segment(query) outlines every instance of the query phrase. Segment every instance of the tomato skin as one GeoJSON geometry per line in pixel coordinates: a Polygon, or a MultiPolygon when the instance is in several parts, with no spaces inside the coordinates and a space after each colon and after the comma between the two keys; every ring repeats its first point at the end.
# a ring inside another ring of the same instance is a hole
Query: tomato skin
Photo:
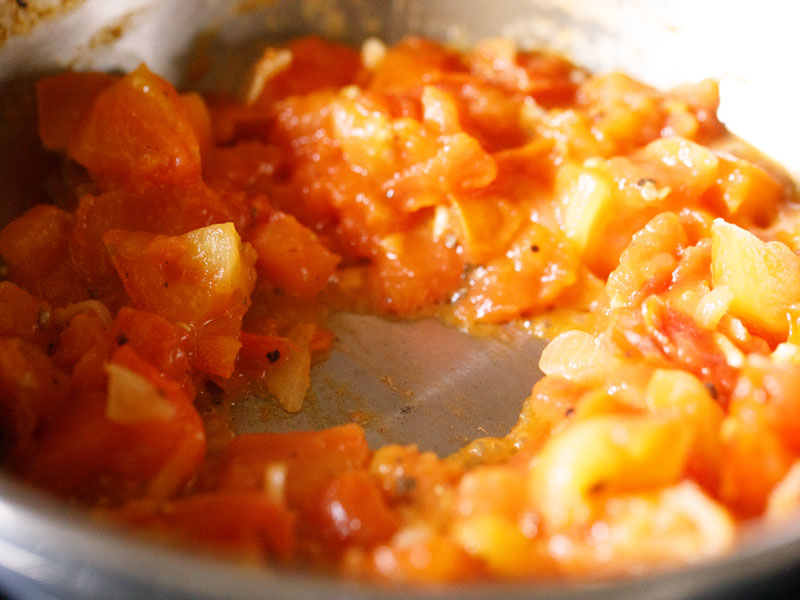
{"type": "Polygon", "coordinates": [[[705,382],[712,384],[719,396],[720,403],[724,405],[734,387],[738,373],[737,369],[729,365],[724,355],[715,342],[711,332],[700,328],[692,318],[677,310],[661,305],[652,304],[653,310],[649,312],[646,320],[652,336],[659,345],[661,350],[669,359],[682,368],[692,373],[705,382]]]}
{"type": "Polygon", "coordinates": [[[199,146],[192,122],[175,89],[165,80],[149,71],[145,65],[138,68],[101,92],[69,141],[67,148],[68,156],[88,169],[92,174],[124,182],[132,182],[142,179],[154,182],[178,183],[199,178],[201,169],[199,146]]]}

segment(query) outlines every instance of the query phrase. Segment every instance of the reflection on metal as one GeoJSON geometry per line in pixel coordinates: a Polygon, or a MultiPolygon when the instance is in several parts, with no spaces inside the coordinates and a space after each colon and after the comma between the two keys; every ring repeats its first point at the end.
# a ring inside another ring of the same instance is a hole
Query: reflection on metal
{"type": "Polygon", "coordinates": [[[369,444],[376,447],[390,443],[416,444],[423,450],[432,450],[441,455],[449,454],[477,437],[505,435],[515,423],[523,400],[530,392],[532,385],[541,375],[537,365],[545,342],[509,328],[502,331],[502,338],[476,338],[433,319],[414,321],[391,321],[372,316],[341,313],[329,322],[337,338],[331,356],[312,370],[312,390],[306,406],[298,413],[286,413],[270,400],[252,397],[233,408],[238,432],[283,431],[322,428],[355,421],[365,427],[369,444]]]}

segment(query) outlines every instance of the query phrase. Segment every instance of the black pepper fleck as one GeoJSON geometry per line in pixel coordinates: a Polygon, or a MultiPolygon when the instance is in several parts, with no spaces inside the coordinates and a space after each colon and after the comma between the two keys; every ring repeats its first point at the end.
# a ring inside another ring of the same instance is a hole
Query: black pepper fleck
{"type": "Polygon", "coordinates": [[[270,363],[274,363],[279,360],[279,359],[281,355],[279,350],[277,349],[276,349],[266,353],[266,357],[269,361],[270,363]]]}

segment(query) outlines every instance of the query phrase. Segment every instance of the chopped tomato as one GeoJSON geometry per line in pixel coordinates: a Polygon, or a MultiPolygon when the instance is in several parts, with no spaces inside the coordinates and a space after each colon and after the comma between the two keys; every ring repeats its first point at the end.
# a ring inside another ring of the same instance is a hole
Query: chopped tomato
{"type": "Polygon", "coordinates": [[[319,499],[316,505],[305,513],[310,522],[303,525],[337,552],[350,545],[373,546],[387,540],[399,526],[399,519],[391,511],[387,505],[376,482],[364,471],[349,471],[340,475],[326,486],[319,495],[319,499]]]}
{"type": "Polygon", "coordinates": [[[219,484],[220,489],[263,489],[265,485],[265,472],[269,465],[286,465],[285,493],[289,507],[305,507],[315,504],[317,496],[321,489],[343,472],[365,468],[369,455],[363,430],[355,425],[349,424],[317,432],[310,431],[276,434],[272,433],[239,435],[228,447],[221,462],[219,484]]]}
{"type": "Polygon", "coordinates": [[[42,432],[36,447],[19,458],[13,466],[23,478],[63,496],[79,498],[88,502],[118,504],[132,498],[164,499],[173,496],[193,475],[205,453],[205,436],[199,415],[179,384],[163,377],[156,368],[142,359],[127,345],[117,349],[111,362],[118,370],[109,373],[108,392],[89,390],[77,392],[42,432]]]}
{"type": "Polygon", "coordinates": [[[246,238],[254,247],[258,255],[256,267],[260,276],[265,277],[278,287],[301,297],[310,297],[321,291],[326,285],[341,257],[330,251],[320,242],[315,234],[290,215],[275,210],[270,216],[268,221],[258,224],[246,238]]]}
{"type": "Polygon", "coordinates": [[[65,150],[83,117],[88,113],[100,93],[117,81],[118,77],[106,73],[92,72],[81,73],[71,71],[40,80],[36,85],[39,134],[43,145],[50,150],[65,150]]]}
{"type": "Polygon", "coordinates": [[[135,184],[142,180],[157,182],[180,182],[200,178],[200,151],[192,120],[172,85],[143,66],[120,79],[101,92],[70,138],[67,149],[70,157],[96,175],[135,184]]]}
{"type": "Polygon", "coordinates": [[[70,237],[75,221],[73,216],[55,206],[37,205],[10,223],[0,231],[0,253],[8,271],[8,278],[26,290],[51,302],[63,304],[89,298],[88,290],[79,277],[70,256],[70,237]]]}

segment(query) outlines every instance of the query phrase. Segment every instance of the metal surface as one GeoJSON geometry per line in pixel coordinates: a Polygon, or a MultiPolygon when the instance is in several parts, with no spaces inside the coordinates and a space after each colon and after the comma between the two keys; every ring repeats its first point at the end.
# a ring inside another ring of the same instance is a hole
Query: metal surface
{"type": "MultiPolygon", "coordinates": [[[[409,32],[465,44],[492,35],[510,35],[529,45],[549,45],[567,52],[574,60],[596,70],[621,69],[662,88],[708,76],[722,80],[722,116],[733,131],[749,139],[796,174],[800,174],[800,156],[792,146],[800,133],[796,105],[800,83],[781,69],[800,49],[794,30],[800,5],[782,0],[761,0],[756,11],[751,2],[605,0],[296,0],[86,0],[71,11],[36,26],[28,35],[12,37],[0,51],[0,189],[4,190],[0,219],[7,218],[30,192],[23,183],[25,161],[40,159],[25,135],[30,121],[32,75],[67,67],[127,70],[143,61],[178,83],[198,51],[211,61],[211,74],[191,85],[230,86],[264,42],[312,31],[356,42],[371,34],[392,41],[409,32]]],[[[22,598],[362,598],[424,597],[445,598],[694,598],[727,596],[789,567],[800,553],[800,521],[777,530],[757,526],[731,557],[649,578],[610,583],[477,585],[411,589],[349,582],[303,573],[250,569],[130,540],[0,476],[0,586],[22,598]]],[[[503,434],[513,422],[538,372],[535,365],[541,343],[510,333],[506,340],[477,340],[434,321],[401,323],[354,315],[337,315],[334,325],[338,340],[330,359],[315,368],[309,409],[292,416],[256,400],[237,405],[237,422],[242,430],[317,428],[356,419],[365,425],[371,445],[414,442],[444,455],[474,437],[503,434]]],[[[46,0],[28,0],[29,7],[53,3],[46,0]]]]}
{"type": "Polygon", "coordinates": [[[297,413],[285,413],[275,402],[252,398],[238,404],[232,413],[239,432],[284,431],[322,428],[354,421],[365,427],[369,444],[374,448],[391,443],[416,444],[423,450],[432,450],[443,456],[456,451],[474,438],[505,435],[517,419],[523,399],[529,394],[533,383],[541,376],[537,363],[545,342],[508,328],[503,337],[476,338],[433,319],[417,321],[391,321],[368,315],[338,314],[329,323],[337,339],[330,357],[312,368],[312,389],[303,409],[297,413]]]}

